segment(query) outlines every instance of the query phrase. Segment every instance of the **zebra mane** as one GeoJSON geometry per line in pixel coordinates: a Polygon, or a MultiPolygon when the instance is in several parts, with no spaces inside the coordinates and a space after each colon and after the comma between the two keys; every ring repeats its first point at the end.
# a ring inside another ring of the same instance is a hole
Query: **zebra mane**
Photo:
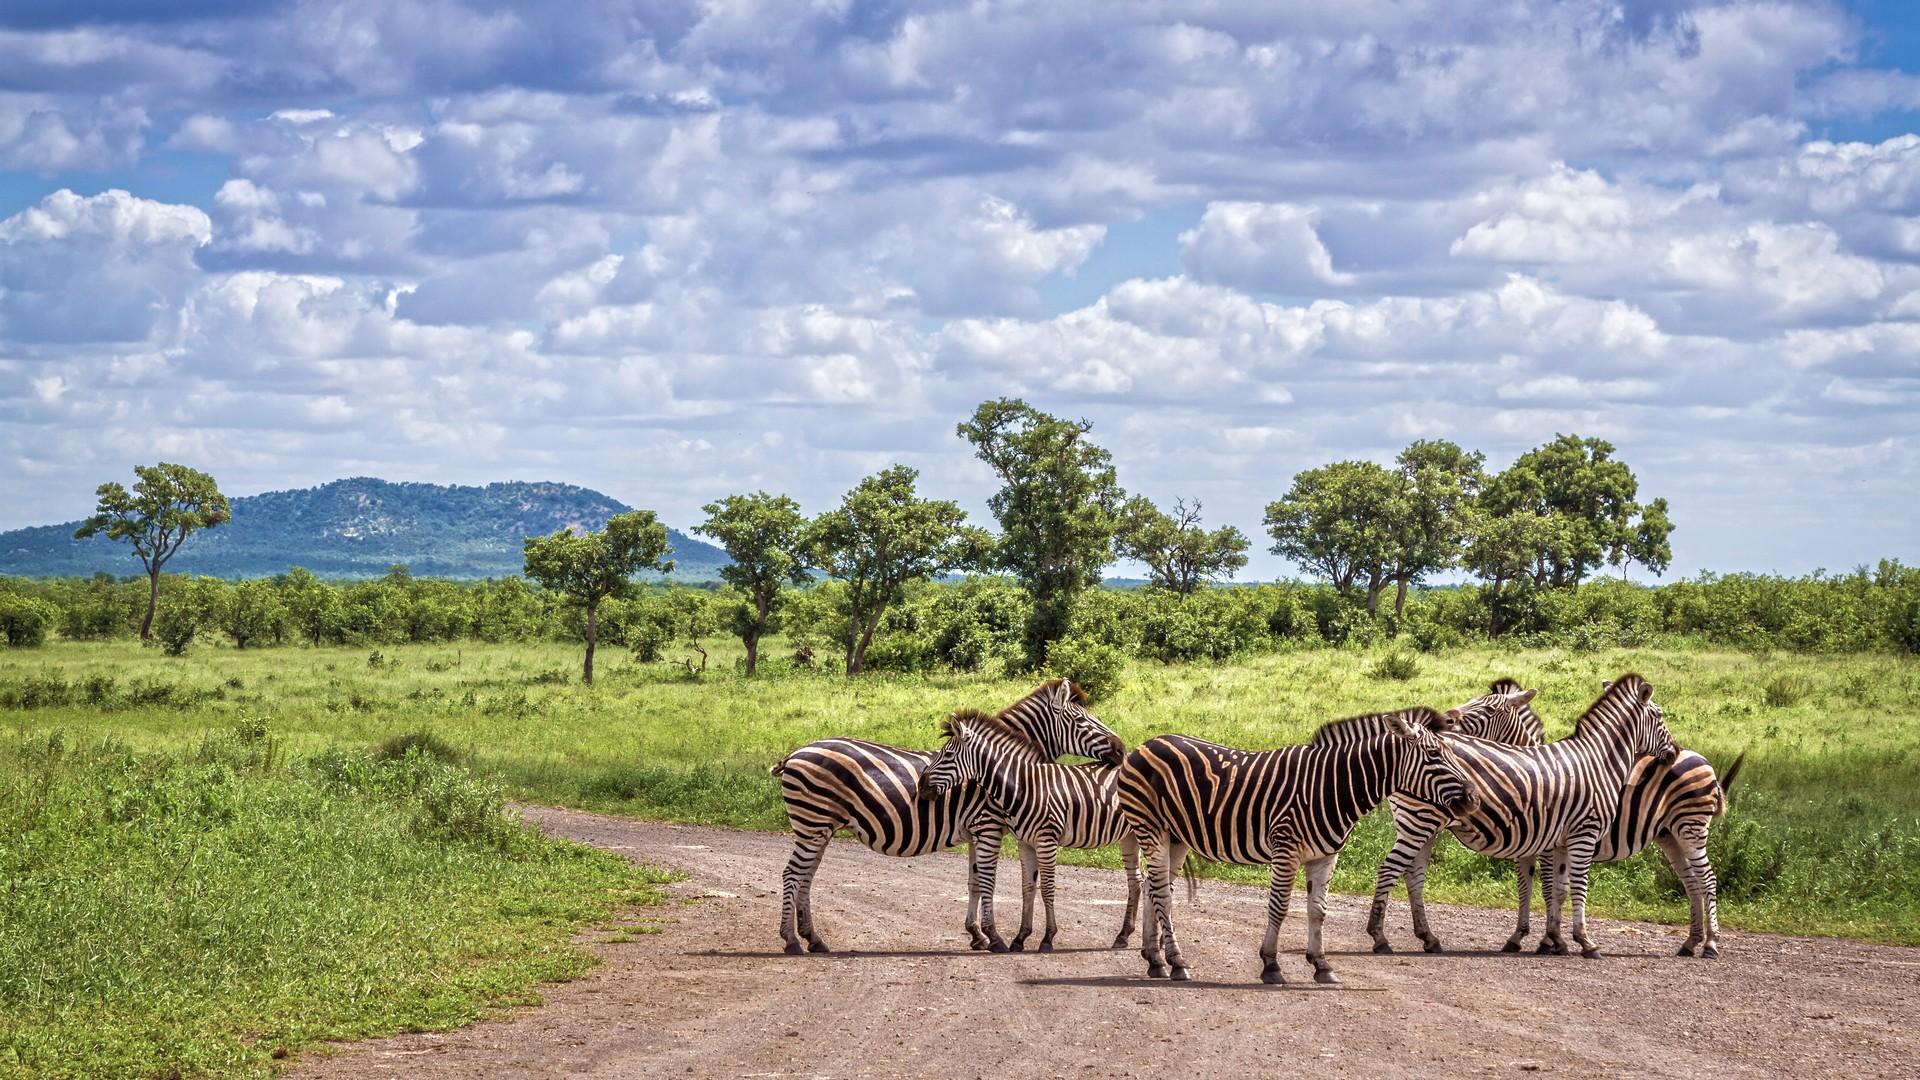
{"type": "Polygon", "coordinates": [[[960,735],[963,728],[970,725],[978,727],[991,736],[999,736],[1024,749],[1029,749],[1042,760],[1050,758],[1043,746],[1034,738],[1010,725],[998,715],[973,708],[962,708],[951,713],[941,722],[940,733],[948,742],[960,735]]]}
{"type": "Polygon", "coordinates": [[[1386,734],[1392,730],[1391,721],[1397,718],[1410,727],[1424,727],[1431,731],[1441,730],[1446,720],[1439,712],[1429,707],[1421,706],[1392,712],[1360,715],[1330,722],[1320,726],[1309,741],[1309,745],[1343,745],[1386,734]]]}
{"type": "Polygon", "coordinates": [[[1044,682],[1026,697],[1031,698],[1051,691],[1064,684],[1073,703],[1085,706],[1088,700],[1087,694],[1083,688],[1066,678],[1056,678],[1044,682]]]}
{"type": "Polygon", "coordinates": [[[1578,737],[1596,728],[1613,724],[1625,713],[1629,715],[1652,697],[1652,685],[1643,677],[1635,673],[1627,673],[1614,680],[1576,721],[1573,737],[1578,737]]]}
{"type": "Polygon", "coordinates": [[[1523,687],[1519,681],[1511,677],[1501,677],[1493,682],[1490,686],[1490,692],[1497,694],[1509,694],[1521,691],[1523,687]]]}

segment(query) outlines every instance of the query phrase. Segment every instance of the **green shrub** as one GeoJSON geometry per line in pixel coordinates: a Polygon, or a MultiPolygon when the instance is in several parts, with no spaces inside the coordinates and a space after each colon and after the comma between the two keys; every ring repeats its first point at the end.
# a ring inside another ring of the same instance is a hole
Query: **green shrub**
{"type": "Polygon", "coordinates": [[[1124,682],[1126,658],[1117,648],[1091,640],[1067,638],[1055,642],[1050,646],[1045,667],[1050,676],[1067,678],[1084,691],[1091,700],[1098,701],[1110,697],[1124,682]]]}
{"type": "Polygon", "coordinates": [[[1812,695],[1812,683],[1808,678],[1798,675],[1781,674],[1773,677],[1764,685],[1763,692],[1764,701],[1768,706],[1778,708],[1793,707],[1812,695]]]}
{"type": "Polygon", "coordinates": [[[1417,676],[1420,666],[1417,658],[1411,653],[1395,651],[1383,654],[1368,672],[1371,677],[1379,680],[1408,681],[1417,676]]]}
{"type": "Polygon", "coordinates": [[[444,737],[430,731],[411,731],[389,737],[377,745],[373,751],[374,759],[381,761],[394,761],[404,759],[410,754],[417,754],[450,764],[462,764],[467,756],[444,737]]]}
{"type": "Polygon", "coordinates": [[[928,642],[918,634],[907,632],[893,632],[876,635],[864,654],[862,669],[866,671],[908,674],[926,671],[932,666],[933,657],[928,642]]]}
{"type": "Polygon", "coordinates": [[[59,618],[60,612],[51,603],[35,597],[0,591],[0,638],[9,647],[15,648],[40,646],[45,642],[49,630],[59,618]]]}

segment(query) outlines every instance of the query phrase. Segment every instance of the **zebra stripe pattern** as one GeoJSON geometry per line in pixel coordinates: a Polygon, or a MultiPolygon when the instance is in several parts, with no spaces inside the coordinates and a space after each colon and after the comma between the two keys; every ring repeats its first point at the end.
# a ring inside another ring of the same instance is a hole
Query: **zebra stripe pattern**
{"type": "Polygon", "coordinates": [[[1444,720],[1432,710],[1423,708],[1340,721],[1321,730],[1326,737],[1311,744],[1261,752],[1244,751],[1177,734],[1150,739],[1127,756],[1120,775],[1120,807],[1137,838],[1149,871],[1148,902],[1142,949],[1150,977],[1191,978],[1170,920],[1171,874],[1180,845],[1212,861],[1271,866],[1267,929],[1260,950],[1263,983],[1284,983],[1277,961],[1277,937],[1287,912],[1296,874],[1304,867],[1308,885],[1307,958],[1319,983],[1337,982],[1320,946],[1326,889],[1340,851],[1358,820],[1390,794],[1427,806],[1443,816],[1468,813],[1475,805],[1473,788],[1458,760],[1430,729],[1444,720]]]}
{"type": "MultiPolygon", "coordinates": [[[[1637,762],[1621,795],[1617,812],[1594,856],[1597,862],[1622,861],[1656,843],[1686,890],[1690,903],[1690,932],[1677,955],[1718,958],[1717,881],[1706,852],[1712,821],[1725,813],[1728,792],[1743,763],[1745,754],[1737,756],[1723,780],[1702,755],[1681,747],[1672,763],[1662,767],[1647,758],[1637,762]]],[[[1517,864],[1519,907],[1515,930],[1502,950],[1516,953],[1529,933],[1535,862],[1517,864]]],[[[1520,706],[1535,730],[1544,730],[1530,706],[1520,706]]],[[[1495,684],[1496,693],[1503,685],[1519,688],[1511,679],[1495,684]]],[[[1428,951],[1438,951],[1438,939],[1431,939],[1428,951]]]]}
{"type": "MultiPolygon", "coordinates": [[[[811,885],[823,854],[836,831],[847,827],[865,845],[882,854],[904,857],[927,855],[967,841],[973,845],[966,927],[973,948],[1006,951],[1007,945],[994,929],[993,886],[1005,826],[988,811],[984,794],[976,788],[959,788],[933,800],[916,798],[918,779],[936,754],[850,738],[831,738],[801,746],[769,770],[779,779],[795,845],[783,874],[781,932],[787,953],[831,951],[812,921],[811,885]]],[[[1086,708],[1085,694],[1066,680],[1051,680],[998,714],[1008,727],[1027,737],[1045,757],[1074,754],[1117,763],[1125,748],[1120,739],[1086,708]]]]}
{"type": "MultiPolygon", "coordinates": [[[[1652,686],[1635,674],[1614,683],[1582,716],[1572,737],[1544,746],[1516,747],[1453,734],[1442,738],[1472,778],[1482,800],[1473,813],[1453,816],[1430,803],[1395,797],[1392,801],[1397,840],[1379,870],[1368,927],[1376,952],[1391,952],[1382,928],[1387,900],[1395,880],[1415,867],[1424,868],[1439,834],[1449,826],[1464,845],[1483,854],[1523,862],[1551,854],[1555,871],[1547,897],[1548,925],[1542,951],[1565,952],[1560,935],[1561,898],[1572,899],[1572,935],[1586,957],[1600,955],[1585,933],[1585,903],[1590,869],[1618,809],[1619,795],[1639,758],[1653,756],[1666,766],[1678,754],[1652,696],[1652,686]]],[[[1431,951],[1438,946],[1425,922],[1422,902],[1414,926],[1431,951]]],[[[1418,876],[1409,876],[1409,897],[1419,894],[1418,876]]]]}
{"type": "Polygon", "coordinates": [[[1064,765],[1048,760],[1030,740],[995,717],[964,711],[953,714],[942,727],[948,741],[919,779],[921,798],[938,798],[961,786],[977,786],[985,795],[994,814],[1007,824],[1022,841],[1022,926],[1009,947],[1018,952],[1031,933],[1036,890],[1045,906],[1045,929],[1037,951],[1051,952],[1057,929],[1055,913],[1055,862],[1059,847],[1088,848],[1120,843],[1128,886],[1127,909],[1113,948],[1125,947],[1134,928],[1141,890],[1137,844],[1119,809],[1117,768],[1106,764],[1064,765]]]}

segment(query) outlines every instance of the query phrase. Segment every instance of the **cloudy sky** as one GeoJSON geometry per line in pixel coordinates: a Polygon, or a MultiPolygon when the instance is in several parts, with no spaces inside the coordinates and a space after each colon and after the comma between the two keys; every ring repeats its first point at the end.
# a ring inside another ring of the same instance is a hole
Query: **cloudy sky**
{"type": "MultiPolygon", "coordinates": [[[[1135,3],[1123,0],[695,2],[12,0],[0,8],[0,529],[83,516],[95,484],[158,458],[198,465],[236,495],[357,475],[441,482],[552,478],[585,484],[689,526],[711,497],[765,487],[821,510],[862,475],[898,460],[922,469],[923,489],[983,511],[991,480],[952,430],[980,399],[1008,394],[1093,422],[1128,488],[1167,502],[1186,495],[1251,534],[1297,470],[1348,456],[1384,461],[1415,437],[1445,437],[1485,451],[1495,467],[1562,431],[1606,437],[1674,512],[1676,571],[1842,568],[1888,555],[1920,560],[1920,24],[1905,3],[1650,0],[1135,3]]],[[[1288,569],[1261,553],[1252,576],[1288,569]]]]}

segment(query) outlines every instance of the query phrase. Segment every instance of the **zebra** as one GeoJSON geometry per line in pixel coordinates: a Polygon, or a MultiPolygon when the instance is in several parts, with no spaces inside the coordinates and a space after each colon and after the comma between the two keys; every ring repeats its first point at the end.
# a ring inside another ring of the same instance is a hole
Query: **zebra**
{"type": "MultiPolygon", "coordinates": [[[[795,844],[783,874],[781,933],[787,954],[831,951],[811,918],[811,882],[835,830],[845,827],[872,850],[902,858],[926,855],[966,841],[972,845],[966,927],[972,948],[1003,952],[1009,948],[995,929],[992,904],[994,879],[1006,826],[987,811],[985,794],[973,787],[957,789],[938,799],[915,798],[917,779],[936,754],[850,738],[828,738],[799,747],[768,771],[778,778],[795,844]]],[[[1047,681],[999,714],[1001,721],[1031,739],[1043,755],[1076,754],[1117,764],[1125,750],[1122,741],[1087,709],[1085,692],[1064,678],[1047,681]]]]}
{"type": "Polygon", "coordinates": [[[1051,952],[1057,929],[1054,900],[1056,855],[1059,847],[1090,848],[1119,843],[1129,889],[1123,924],[1111,947],[1124,948],[1134,928],[1141,891],[1137,843],[1121,814],[1117,793],[1118,769],[1108,764],[1063,765],[1050,760],[1029,738],[995,717],[968,710],[952,714],[941,726],[947,743],[919,778],[920,798],[939,798],[964,784],[981,787],[994,814],[1009,826],[1020,840],[1023,865],[1021,928],[1009,947],[1018,952],[1031,933],[1036,888],[1045,906],[1045,930],[1037,951],[1051,952]]]}
{"type": "MultiPolygon", "coordinates": [[[[1738,754],[1722,779],[1704,756],[1681,747],[1674,760],[1662,769],[1647,759],[1637,762],[1622,791],[1617,813],[1595,853],[1596,862],[1618,862],[1639,853],[1651,843],[1657,844],[1689,896],[1690,908],[1689,935],[1676,952],[1681,956],[1718,957],[1717,880],[1706,853],[1712,822],[1726,812],[1728,793],[1743,764],[1745,753],[1738,754]]],[[[1529,861],[1516,865],[1519,902],[1516,928],[1501,950],[1516,953],[1529,933],[1535,864],[1529,861]]],[[[1523,703],[1520,709],[1535,730],[1544,733],[1538,717],[1523,703]]],[[[1494,684],[1496,693],[1506,686],[1519,689],[1511,679],[1494,684]]],[[[1437,939],[1433,938],[1428,951],[1438,951],[1437,939]]],[[[1544,741],[1543,734],[1532,739],[1532,745],[1544,741]]]]}
{"type": "Polygon", "coordinates": [[[1327,886],[1340,851],[1358,820],[1390,794],[1432,806],[1438,814],[1463,815],[1476,807],[1474,787],[1446,745],[1429,729],[1444,722],[1432,709],[1416,708],[1335,722],[1327,727],[1352,732],[1358,737],[1260,752],[1244,751],[1181,735],[1163,735],[1143,743],[1127,756],[1120,773],[1120,806],[1145,858],[1149,880],[1142,953],[1150,977],[1190,978],[1170,917],[1170,877],[1184,847],[1212,861],[1272,867],[1267,928],[1260,949],[1263,983],[1284,984],[1277,960],[1277,940],[1298,871],[1305,867],[1308,891],[1306,956],[1319,983],[1338,982],[1323,954],[1321,936],[1327,886]]]}
{"type": "Polygon", "coordinates": [[[1620,794],[1644,756],[1669,766],[1678,754],[1648,683],[1638,675],[1627,675],[1611,685],[1579,720],[1574,736],[1550,744],[1522,747],[1454,735],[1443,737],[1483,794],[1475,812],[1450,816],[1429,803],[1393,798],[1396,841],[1379,870],[1367,927],[1376,952],[1392,952],[1382,927],[1391,886],[1404,873],[1408,875],[1410,901],[1415,905],[1415,930],[1429,951],[1439,951],[1439,942],[1426,925],[1419,881],[1440,832],[1449,827],[1468,849],[1524,865],[1551,853],[1554,872],[1545,890],[1548,925],[1539,952],[1566,953],[1560,934],[1561,902],[1570,893],[1572,901],[1572,934],[1584,957],[1600,956],[1585,932],[1585,905],[1589,872],[1619,809],[1620,794]]]}

